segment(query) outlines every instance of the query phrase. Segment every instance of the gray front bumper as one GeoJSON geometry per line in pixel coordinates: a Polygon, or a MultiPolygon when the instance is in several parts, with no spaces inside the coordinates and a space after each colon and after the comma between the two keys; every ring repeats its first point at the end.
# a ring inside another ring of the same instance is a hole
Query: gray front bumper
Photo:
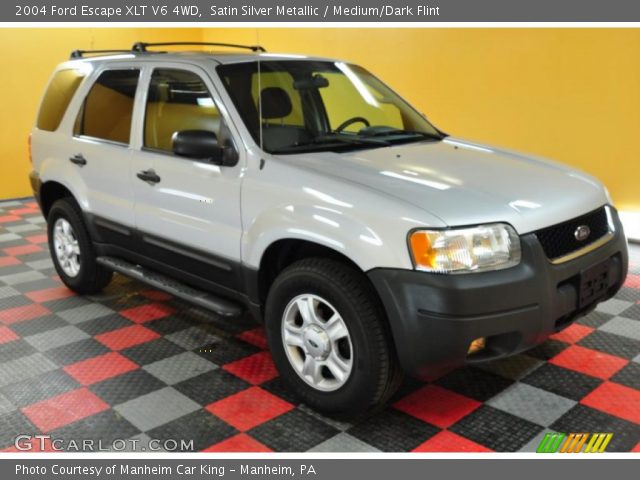
{"type": "Polygon", "coordinates": [[[626,241],[617,213],[613,212],[617,232],[610,241],[599,248],[566,263],[554,264],[549,262],[535,234],[521,236],[522,262],[515,267],[499,271],[462,275],[432,274],[410,270],[390,269],[373,269],[368,275],[378,292],[386,310],[399,359],[404,370],[409,374],[425,379],[429,379],[445,370],[468,363],[495,359],[518,353],[541,343],[554,333],[566,327],[579,317],[591,311],[597,303],[612,297],[624,283],[628,267],[628,254],[626,241]],[[581,273],[593,266],[608,260],[609,287],[603,296],[590,304],[578,306],[579,285],[581,273]],[[487,348],[470,357],[467,353],[470,343],[478,337],[487,337],[487,348]]]}

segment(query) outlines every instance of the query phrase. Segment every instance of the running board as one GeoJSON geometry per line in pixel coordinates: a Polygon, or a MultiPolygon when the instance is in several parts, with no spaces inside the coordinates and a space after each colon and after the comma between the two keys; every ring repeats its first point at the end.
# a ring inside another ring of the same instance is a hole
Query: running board
{"type": "Polygon", "coordinates": [[[96,258],[96,262],[108,269],[140,281],[165,292],[223,316],[227,317],[238,316],[243,312],[242,307],[233,302],[203,291],[195,289],[161,274],[118,258],[102,256],[96,258]]]}

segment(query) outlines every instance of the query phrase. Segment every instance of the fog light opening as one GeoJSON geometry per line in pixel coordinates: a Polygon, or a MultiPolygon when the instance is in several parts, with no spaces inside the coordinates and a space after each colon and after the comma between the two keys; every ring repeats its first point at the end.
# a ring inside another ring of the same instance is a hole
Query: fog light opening
{"type": "Polygon", "coordinates": [[[469,346],[467,354],[470,355],[474,354],[483,350],[486,348],[486,339],[485,337],[481,337],[472,341],[469,346]]]}

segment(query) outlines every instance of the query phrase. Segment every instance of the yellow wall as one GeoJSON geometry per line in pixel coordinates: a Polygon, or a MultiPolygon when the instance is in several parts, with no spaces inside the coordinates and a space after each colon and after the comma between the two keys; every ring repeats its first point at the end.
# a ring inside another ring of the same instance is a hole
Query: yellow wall
{"type": "Polygon", "coordinates": [[[205,29],[203,38],[207,41],[258,42],[270,51],[323,55],[342,58],[365,66],[404,96],[440,128],[455,135],[549,157],[580,168],[598,177],[606,183],[619,208],[640,210],[640,29],[436,29],[205,29]]]}
{"type": "Polygon", "coordinates": [[[260,43],[270,51],[324,55],[346,59],[366,66],[406,97],[443,130],[464,137],[547,156],[578,167],[595,175],[606,183],[620,208],[640,210],[640,29],[264,29],[0,29],[0,40],[4,50],[2,86],[0,90],[0,150],[2,154],[2,174],[0,178],[0,199],[30,194],[26,179],[29,166],[26,157],[26,138],[34,118],[38,100],[53,66],[75,48],[127,47],[135,40],[194,40],[260,43]]]}

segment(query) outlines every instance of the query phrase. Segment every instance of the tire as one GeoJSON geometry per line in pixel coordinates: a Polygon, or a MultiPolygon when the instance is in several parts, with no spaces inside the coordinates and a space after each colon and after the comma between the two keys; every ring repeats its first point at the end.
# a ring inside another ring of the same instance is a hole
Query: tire
{"type": "Polygon", "coordinates": [[[382,406],[397,389],[402,377],[397,363],[385,314],[379,298],[365,276],[360,271],[333,260],[318,258],[299,260],[287,268],[276,278],[268,294],[265,311],[265,320],[268,340],[275,364],[283,379],[306,404],[320,411],[347,414],[360,413],[382,406]],[[306,323],[304,315],[312,319],[306,323]]]}
{"type": "Polygon", "coordinates": [[[55,202],[50,209],[47,219],[48,242],[51,255],[55,268],[62,282],[70,289],[80,294],[91,294],[100,292],[110,283],[113,273],[97,263],[95,249],[84,222],[80,208],[73,198],[63,198],[55,202]],[[56,237],[57,233],[65,235],[56,237]],[[70,260],[65,263],[64,258],[70,260]],[[61,249],[64,253],[60,256],[61,249]]]}

